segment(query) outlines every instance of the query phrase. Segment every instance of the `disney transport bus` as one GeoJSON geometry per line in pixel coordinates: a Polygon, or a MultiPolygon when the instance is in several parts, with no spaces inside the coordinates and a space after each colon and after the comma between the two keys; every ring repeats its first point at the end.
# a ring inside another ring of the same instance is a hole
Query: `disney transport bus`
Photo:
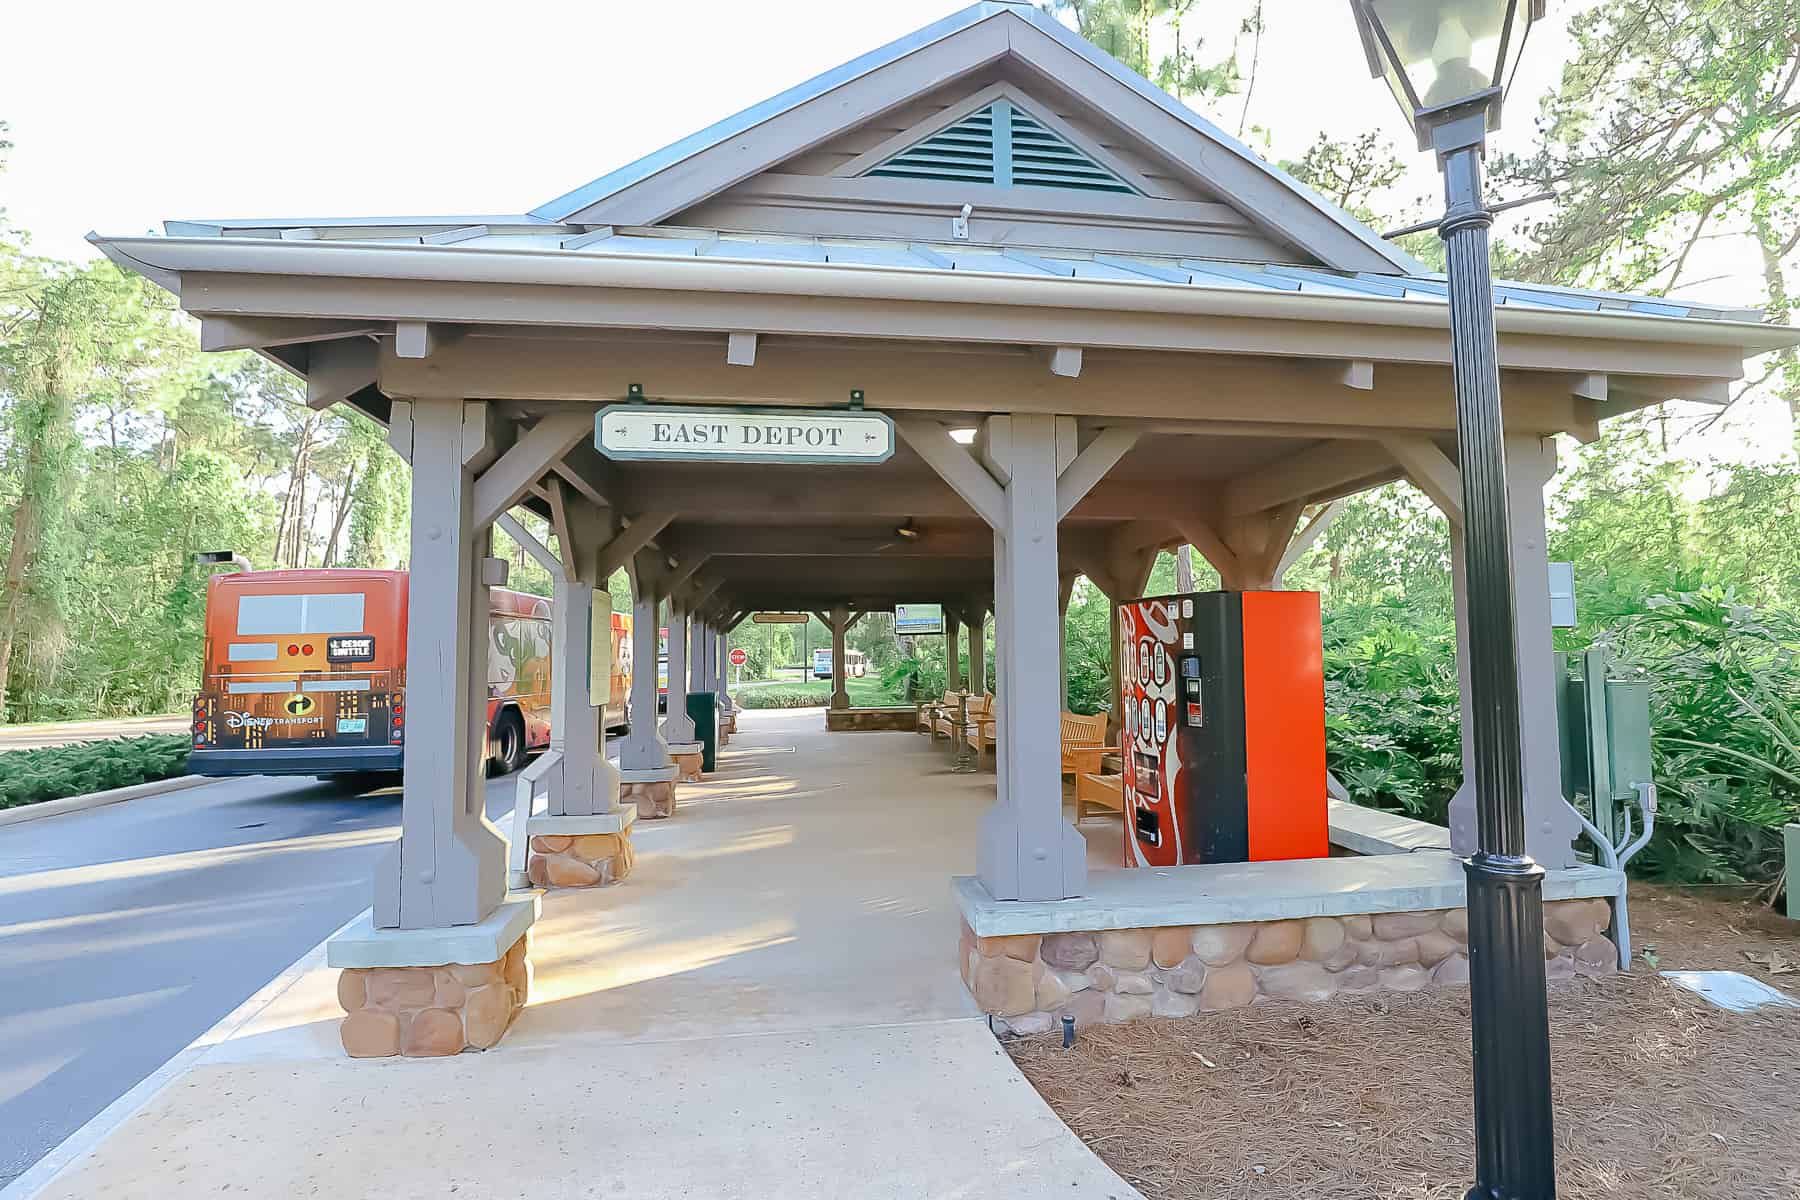
{"type": "MultiPolygon", "coordinates": [[[[209,582],[202,686],[195,703],[189,770],[204,776],[361,774],[401,771],[404,753],[408,575],[401,571],[322,569],[219,574],[209,582]]],[[[487,755],[490,768],[503,773],[521,768],[528,752],[549,745],[551,688],[551,606],[543,596],[490,588],[487,755]]],[[[630,617],[615,613],[612,618],[612,699],[603,718],[608,729],[625,725],[629,679],[630,617]]]]}

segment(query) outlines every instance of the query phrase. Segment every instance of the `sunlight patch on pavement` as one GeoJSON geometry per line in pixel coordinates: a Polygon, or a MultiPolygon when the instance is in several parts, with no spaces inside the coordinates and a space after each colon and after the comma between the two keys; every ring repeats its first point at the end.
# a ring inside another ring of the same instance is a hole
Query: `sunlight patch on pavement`
{"type": "Polygon", "coordinates": [[[381,844],[392,840],[398,832],[398,824],[381,827],[244,844],[27,873],[0,878],[0,896],[17,895],[48,888],[69,887],[147,878],[175,872],[247,863],[275,854],[302,853],[381,844]]]}

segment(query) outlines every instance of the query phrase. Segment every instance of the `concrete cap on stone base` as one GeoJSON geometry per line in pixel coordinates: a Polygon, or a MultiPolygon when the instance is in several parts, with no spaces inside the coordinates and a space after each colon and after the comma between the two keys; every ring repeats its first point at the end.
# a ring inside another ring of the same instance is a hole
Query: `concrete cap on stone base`
{"type": "Polygon", "coordinates": [[[592,834],[623,833],[637,820],[638,813],[635,805],[628,805],[609,813],[598,814],[553,816],[547,815],[533,815],[528,822],[528,836],[574,836],[592,834]]]}
{"type": "Polygon", "coordinates": [[[619,769],[620,783],[629,784],[667,782],[675,780],[680,769],[672,763],[661,767],[637,769],[619,769]]]}
{"type": "MultiPolygon", "coordinates": [[[[1316,917],[1450,909],[1466,906],[1464,862],[1445,851],[1421,851],[1416,853],[1150,868],[1118,868],[1090,872],[1085,896],[1055,901],[996,901],[977,877],[954,877],[955,900],[973,933],[983,937],[1283,920],[1316,917]]],[[[1547,871],[1542,892],[1545,901],[1616,896],[1623,884],[1623,873],[1595,865],[1547,871]]]]}
{"type": "Polygon", "coordinates": [[[690,743],[669,743],[667,748],[669,753],[673,756],[700,754],[704,752],[704,745],[700,741],[690,743]]]}
{"type": "Polygon", "coordinates": [[[477,965],[499,961],[536,921],[542,908],[540,892],[511,892],[485,919],[472,925],[421,929],[376,929],[369,911],[327,942],[327,965],[334,968],[423,967],[457,964],[477,965]]]}

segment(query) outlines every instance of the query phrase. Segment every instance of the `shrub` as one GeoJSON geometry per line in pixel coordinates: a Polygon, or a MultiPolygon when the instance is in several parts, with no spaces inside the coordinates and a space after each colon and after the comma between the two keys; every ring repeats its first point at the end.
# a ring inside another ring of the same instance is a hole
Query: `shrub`
{"type": "Polygon", "coordinates": [[[190,742],[184,733],[106,740],[49,748],[13,751],[0,754],[0,810],[163,779],[185,773],[190,742]]]}

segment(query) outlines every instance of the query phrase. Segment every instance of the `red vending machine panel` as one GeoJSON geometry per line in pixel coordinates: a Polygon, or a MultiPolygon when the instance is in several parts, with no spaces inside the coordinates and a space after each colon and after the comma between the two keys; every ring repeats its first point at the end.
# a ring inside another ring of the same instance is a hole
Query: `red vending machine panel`
{"type": "Polygon", "coordinates": [[[1320,857],[1328,854],[1324,748],[1324,703],[1319,597],[1307,592],[1214,592],[1142,599],[1120,606],[1121,716],[1124,738],[1125,864],[1147,866],[1320,857]]]}

